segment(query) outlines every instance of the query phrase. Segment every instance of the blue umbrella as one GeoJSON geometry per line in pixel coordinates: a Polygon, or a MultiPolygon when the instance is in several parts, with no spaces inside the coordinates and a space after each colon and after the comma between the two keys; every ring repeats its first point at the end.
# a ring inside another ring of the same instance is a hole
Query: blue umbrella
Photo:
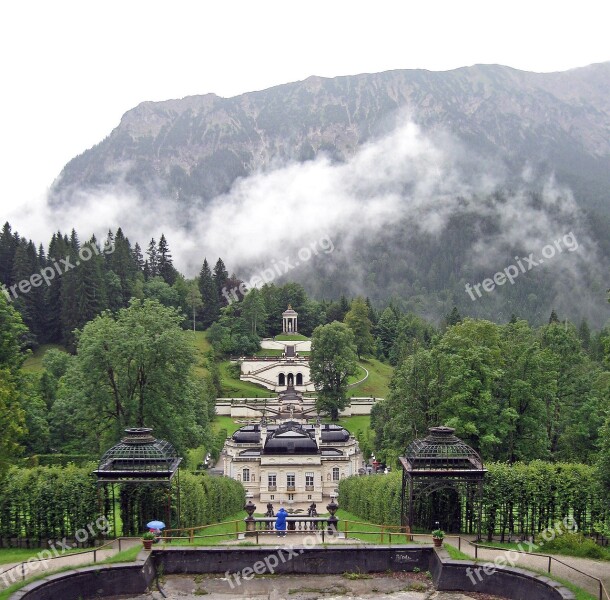
{"type": "Polygon", "coordinates": [[[156,520],[149,522],[147,525],[148,528],[155,529],[163,529],[167,526],[161,521],[156,520]]]}

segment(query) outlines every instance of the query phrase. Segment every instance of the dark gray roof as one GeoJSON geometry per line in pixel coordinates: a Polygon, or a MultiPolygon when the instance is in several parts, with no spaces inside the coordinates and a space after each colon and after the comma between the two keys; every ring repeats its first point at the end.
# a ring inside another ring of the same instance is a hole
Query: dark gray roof
{"type": "Polygon", "coordinates": [[[313,431],[313,428],[309,431],[296,421],[287,421],[268,433],[263,452],[265,454],[318,454],[318,448],[313,431]]]}

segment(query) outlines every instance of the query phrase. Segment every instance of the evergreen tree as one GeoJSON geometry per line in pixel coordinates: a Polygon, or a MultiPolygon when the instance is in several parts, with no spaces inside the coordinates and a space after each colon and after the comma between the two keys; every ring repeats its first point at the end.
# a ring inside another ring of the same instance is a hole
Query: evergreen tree
{"type": "Polygon", "coordinates": [[[220,310],[220,301],[218,295],[218,291],[206,258],[204,260],[198,279],[199,291],[200,289],[203,305],[200,312],[200,317],[203,328],[206,329],[214,322],[218,319],[220,310]]]}
{"type": "Polygon", "coordinates": [[[177,276],[177,272],[173,265],[172,255],[171,255],[167,241],[163,233],[158,243],[157,252],[157,272],[159,276],[163,278],[168,285],[173,285],[177,276]]]}
{"type": "Polygon", "coordinates": [[[12,234],[10,223],[6,222],[0,232],[0,285],[3,284],[9,287],[13,284],[12,275],[13,264],[16,250],[19,239],[17,235],[12,234]]]}
{"type": "Polygon", "coordinates": [[[139,243],[136,243],[133,250],[133,258],[137,271],[143,272],[145,263],[141,249],[139,243]]]}
{"type": "Polygon", "coordinates": [[[445,318],[445,323],[448,328],[459,323],[462,322],[462,318],[456,306],[453,306],[452,310],[445,318]]]}
{"type": "Polygon", "coordinates": [[[579,329],[579,337],[581,341],[583,349],[589,351],[591,347],[591,332],[587,320],[583,319],[580,324],[579,329]]]}
{"type": "Polygon", "coordinates": [[[217,297],[219,300],[221,306],[226,306],[228,303],[227,297],[223,294],[223,290],[227,288],[228,272],[221,258],[218,259],[213,270],[213,279],[217,292],[217,297]]]}
{"type": "Polygon", "coordinates": [[[158,258],[157,243],[153,237],[150,242],[146,253],[147,255],[147,259],[145,265],[145,270],[146,278],[149,279],[158,276],[158,258]]]}

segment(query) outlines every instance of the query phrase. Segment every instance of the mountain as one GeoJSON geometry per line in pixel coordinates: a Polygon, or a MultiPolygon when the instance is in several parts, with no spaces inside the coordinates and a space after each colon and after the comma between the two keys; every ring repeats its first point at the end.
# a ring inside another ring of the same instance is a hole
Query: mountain
{"type": "Polygon", "coordinates": [[[153,191],[186,201],[194,198],[207,200],[227,191],[235,180],[279,160],[307,161],[323,152],[340,161],[350,157],[362,143],[389,130],[397,109],[405,108],[425,131],[443,128],[455,134],[476,151],[500,157],[511,169],[522,169],[525,163],[556,173],[557,180],[570,186],[582,204],[610,215],[610,62],[562,72],[538,74],[495,65],[480,65],[443,72],[404,70],[332,78],[311,77],[306,80],[226,99],[210,94],[160,102],[144,102],[124,115],[118,127],[107,138],[68,163],[52,189],[56,200],[69,198],[71,190],[115,183],[122,178],[145,195],[153,191]]]}
{"type": "MultiPolygon", "coordinates": [[[[358,235],[337,230],[334,242],[343,242],[343,254],[335,252],[331,260],[313,260],[308,269],[289,274],[307,284],[320,297],[362,292],[381,304],[391,298],[429,316],[438,316],[455,304],[466,314],[502,320],[515,313],[537,322],[545,320],[553,307],[600,324],[609,316],[603,293],[608,285],[605,266],[610,256],[610,66],[609,62],[556,73],[529,73],[498,65],[479,65],[443,72],[403,70],[329,78],[316,77],[226,99],[210,94],[160,102],[144,102],[126,113],[108,137],[68,163],[52,186],[50,203],[77,205],[86,191],[126,189],[156,208],[158,199],[170,200],[173,214],[189,214],[178,226],[192,229],[193,211],[204,214],[212,229],[235,217],[237,210],[224,195],[227,214],[215,219],[206,214],[220,203],[211,200],[231,192],[254,174],[273,172],[287,165],[329,164],[342,165],[361,164],[363,151],[378,140],[390,139],[405,114],[437,149],[456,143],[453,155],[470,155],[460,167],[462,180],[475,173],[480,178],[492,164],[493,177],[502,172],[500,189],[464,198],[456,185],[452,207],[430,198],[427,210],[442,223],[433,234],[426,227],[407,190],[417,187],[417,168],[409,183],[399,178],[389,187],[403,199],[394,216],[382,224],[353,212],[348,217],[358,235]],[[474,283],[501,269],[518,254],[523,255],[572,230],[583,243],[571,262],[565,256],[552,267],[522,276],[520,283],[474,303],[464,292],[465,282],[474,283]],[[574,197],[572,209],[561,208],[542,182],[549,179],[574,197]],[[514,192],[525,182],[530,186],[525,195],[514,192]],[[566,294],[566,289],[579,289],[581,296],[566,294]]],[[[248,246],[230,268],[262,268],[284,250],[271,250],[248,263],[248,246]]],[[[238,235],[249,232],[247,227],[216,235],[230,248],[239,246],[238,235]]],[[[367,204],[367,184],[360,181],[360,202],[367,204]]],[[[268,211],[276,218],[278,200],[268,211]]],[[[435,160],[433,151],[424,158],[430,163],[435,160]]],[[[447,187],[452,179],[441,174],[447,187]]]]}

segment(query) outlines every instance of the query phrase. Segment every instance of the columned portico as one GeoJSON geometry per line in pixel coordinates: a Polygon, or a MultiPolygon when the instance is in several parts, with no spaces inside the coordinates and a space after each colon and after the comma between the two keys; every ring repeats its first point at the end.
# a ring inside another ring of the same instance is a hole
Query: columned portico
{"type": "Polygon", "coordinates": [[[298,313],[292,309],[291,305],[288,305],[287,310],[283,312],[282,316],[283,318],[283,333],[298,333],[298,313]]]}

